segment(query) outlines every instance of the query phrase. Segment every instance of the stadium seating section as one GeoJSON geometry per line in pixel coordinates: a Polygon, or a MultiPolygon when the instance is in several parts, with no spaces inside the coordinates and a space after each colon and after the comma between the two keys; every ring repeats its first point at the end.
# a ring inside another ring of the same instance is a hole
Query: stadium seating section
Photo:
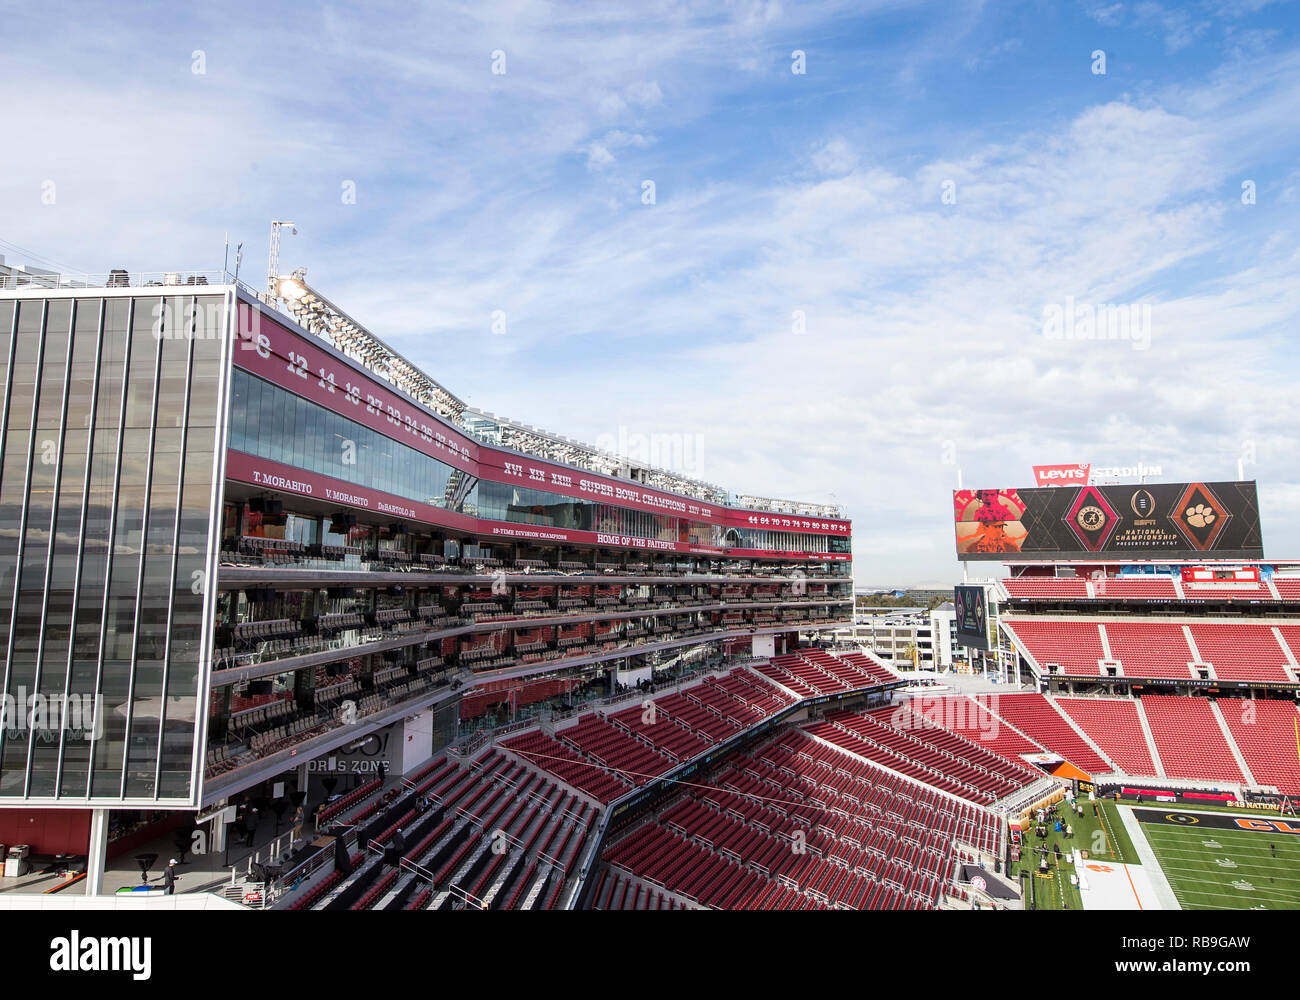
{"type": "Polygon", "coordinates": [[[1013,794],[1041,777],[1041,773],[1021,762],[1014,762],[973,741],[912,715],[901,715],[889,707],[869,713],[837,712],[828,714],[825,722],[808,726],[808,731],[880,765],[975,802],[989,804],[1013,794]]]}
{"type": "MultiPolygon", "coordinates": [[[[1050,697],[1035,693],[906,698],[865,710],[831,710],[738,750],[609,836],[585,897],[593,909],[933,909],[967,899],[955,877],[961,861],[1002,856],[1005,822],[992,810],[1037,795],[1045,774],[1024,755],[1054,752],[1090,774],[1179,779],[1208,785],[1252,782],[1300,795],[1295,739],[1300,714],[1292,701],[1145,694],[1141,697],[1050,697]]],[[[546,730],[531,728],[458,757],[442,755],[387,791],[377,779],[361,785],[318,812],[318,825],[356,836],[350,872],[323,869],[287,897],[292,909],[546,909],[562,905],[603,807],[804,700],[898,683],[899,678],[870,657],[802,649],[610,711],[592,710],[546,730]]],[[[1198,659],[1181,624],[1147,621],[1063,621],[1027,616],[1013,622],[1019,639],[1066,662],[1102,659],[1103,634],[1117,657],[1153,672],[1198,659]]],[[[1197,622],[1188,627],[1202,660],[1260,680],[1285,678],[1290,663],[1283,643],[1300,642],[1300,626],[1274,627],[1257,622],[1197,622]]]]}
{"type": "Polygon", "coordinates": [[[1057,697],[1054,701],[1104,753],[1128,775],[1156,776],[1158,772],[1150,753],[1134,700],[1118,698],[1073,698],[1057,697]]]}
{"type": "Polygon", "coordinates": [[[1092,601],[1119,602],[1184,601],[1209,604],[1248,604],[1262,602],[1300,602],[1300,580],[1288,579],[1253,581],[1216,580],[1212,581],[1178,580],[1166,575],[1126,574],[1107,576],[1089,576],[1018,576],[1003,580],[1002,585],[1009,597],[1019,601],[1092,601]]]}
{"type": "Polygon", "coordinates": [[[602,856],[607,866],[595,891],[595,907],[607,909],[673,905],[674,901],[697,907],[724,909],[930,909],[939,906],[950,891],[959,845],[987,852],[998,852],[1003,842],[1000,820],[984,810],[955,800],[876,767],[853,754],[829,746],[802,730],[791,730],[758,748],[732,757],[724,771],[668,801],[649,818],[611,840],[602,856]]]}
{"type": "Polygon", "coordinates": [[[1242,783],[1246,781],[1225,738],[1209,698],[1147,695],[1141,699],[1142,707],[1167,776],[1213,782],[1227,782],[1242,783]]]}
{"type": "Polygon", "coordinates": [[[1037,617],[1004,617],[1001,624],[1017,638],[1044,673],[1048,672],[1048,664],[1059,664],[1063,674],[1094,677],[1100,674],[1099,661],[1107,659],[1096,622],[1048,619],[1037,617]]]}
{"type": "Polygon", "coordinates": [[[933,696],[924,695],[900,699],[896,707],[963,736],[1017,764],[1024,764],[1024,755],[1044,752],[1044,748],[1026,737],[994,715],[974,699],[964,696],[933,696]]]}
{"type": "Polygon", "coordinates": [[[1088,592],[1087,581],[1081,578],[1062,578],[1022,577],[1004,581],[1005,589],[1012,598],[1030,598],[1050,600],[1073,600],[1086,599],[1090,596],[1088,592]]]}
{"type": "Polygon", "coordinates": [[[1298,760],[1296,728],[1300,715],[1294,702],[1275,700],[1236,700],[1220,699],[1217,706],[1256,783],[1274,787],[1286,794],[1300,794],[1300,764],[1298,760]]]}
{"type": "Polygon", "coordinates": [[[1255,622],[1190,622],[1185,626],[1177,622],[1115,619],[1102,622],[1029,616],[1004,619],[1004,624],[1020,641],[1044,673],[1052,662],[1060,665],[1064,675],[1096,677],[1102,675],[1098,660],[1118,660],[1125,678],[1200,679],[1190,664],[1210,664],[1213,679],[1269,683],[1294,683],[1287,669],[1290,664],[1286,644],[1293,659],[1300,646],[1300,626],[1280,626],[1275,634],[1273,626],[1255,622]],[[1110,646],[1110,656],[1106,657],[1102,641],[1103,629],[1110,646]],[[1190,632],[1195,649],[1188,643],[1186,629],[1190,632]]]}
{"type": "Polygon", "coordinates": [[[1047,750],[1060,755],[1076,766],[1089,773],[1099,773],[1114,770],[1078,733],[1047,698],[1038,693],[1020,693],[1007,695],[980,695],[977,699],[995,715],[1041,745],[1047,750]]]}

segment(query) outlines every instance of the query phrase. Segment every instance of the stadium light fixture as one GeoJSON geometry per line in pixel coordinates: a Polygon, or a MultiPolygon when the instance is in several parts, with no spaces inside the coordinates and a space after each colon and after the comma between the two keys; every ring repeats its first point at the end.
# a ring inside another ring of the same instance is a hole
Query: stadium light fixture
{"type": "Polygon", "coordinates": [[[307,289],[298,278],[291,276],[280,278],[278,284],[278,293],[280,297],[290,302],[296,302],[307,296],[307,289]]]}

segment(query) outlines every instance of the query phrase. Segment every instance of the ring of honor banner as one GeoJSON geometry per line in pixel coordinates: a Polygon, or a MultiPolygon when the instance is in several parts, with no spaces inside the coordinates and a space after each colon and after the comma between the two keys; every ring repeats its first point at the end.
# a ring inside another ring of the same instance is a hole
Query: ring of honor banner
{"type": "Polygon", "coordinates": [[[1262,559],[1263,552],[1255,482],[1236,482],[1059,487],[993,490],[962,490],[953,492],[957,554],[960,560],[1006,560],[1009,555],[1078,560],[1189,558],[1262,559]]]}
{"type": "Polygon", "coordinates": [[[964,646],[984,650],[990,649],[990,626],[986,592],[983,586],[957,585],[955,589],[956,623],[956,636],[958,643],[964,646]]]}

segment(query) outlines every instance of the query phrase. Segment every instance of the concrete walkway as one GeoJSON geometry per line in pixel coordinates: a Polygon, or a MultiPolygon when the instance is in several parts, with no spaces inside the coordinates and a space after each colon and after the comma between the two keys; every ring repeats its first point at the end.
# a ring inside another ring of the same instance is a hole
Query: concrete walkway
{"type": "MultiPolygon", "coordinates": [[[[274,817],[268,816],[259,826],[250,850],[241,838],[233,837],[228,854],[220,851],[198,855],[186,854],[185,863],[177,865],[176,893],[220,892],[221,888],[230,883],[230,869],[238,864],[245,868],[250,857],[260,852],[265,856],[268,847],[275,838],[291,829],[289,820],[281,823],[277,835],[274,817]]],[[[142,883],[139,866],[134,859],[136,855],[157,854],[157,859],[148,871],[149,887],[161,890],[163,870],[171,858],[180,858],[170,832],[161,837],[108,861],[103,878],[103,895],[114,895],[119,889],[139,887],[142,883]]],[[[20,878],[0,878],[0,894],[43,894],[68,880],[56,873],[42,874],[40,869],[49,866],[41,864],[34,867],[32,872],[20,878]]],[[[85,880],[50,897],[85,896],[85,880]]],[[[306,829],[303,836],[312,836],[312,830],[306,829]]]]}

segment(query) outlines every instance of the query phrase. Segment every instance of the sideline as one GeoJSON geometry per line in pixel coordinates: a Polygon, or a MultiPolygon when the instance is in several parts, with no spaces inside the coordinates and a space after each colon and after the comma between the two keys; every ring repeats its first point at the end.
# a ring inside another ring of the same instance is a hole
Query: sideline
{"type": "Polygon", "coordinates": [[[1181,905],[1173,891],[1161,866],[1141,829],[1141,825],[1134,816],[1131,808],[1124,805],[1116,805],[1116,809],[1143,866],[1146,870],[1153,891],[1162,909],[1181,910],[1181,905]]]}

